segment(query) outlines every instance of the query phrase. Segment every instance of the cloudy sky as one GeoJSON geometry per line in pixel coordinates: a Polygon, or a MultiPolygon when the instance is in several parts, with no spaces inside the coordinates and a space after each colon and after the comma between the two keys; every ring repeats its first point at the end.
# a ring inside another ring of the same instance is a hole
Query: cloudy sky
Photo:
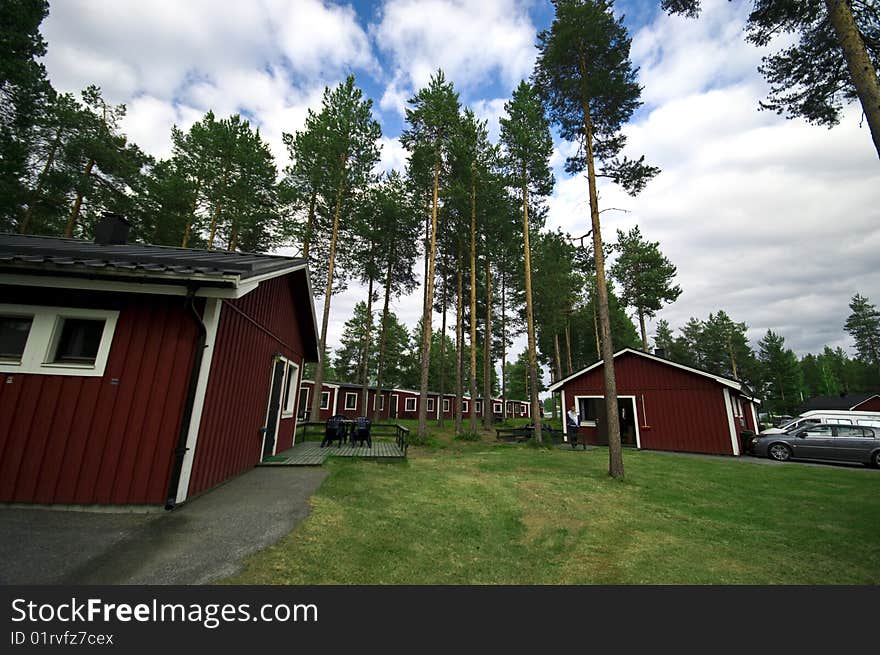
{"type": "MultiPolygon", "coordinates": [[[[756,70],[762,53],[742,40],[742,28],[749,3],[705,0],[702,18],[693,22],[659,13],[656,0],[617,0],[633,39],[632,57],[640,72],[644,103],[626,129],[629,156],[644,155],[663,172],[635,199],[610,186],[600,186],[600,208],[625,209],[602,213],[605,240],[636,225],[676,264],[683,295],[658,315],[675,327],[723,308],[734,320],[748,323],[753,346],[768,328],[780,333],[798,354],[819,351],[825,344],[850,348],[852,342],[842,328],[851,296],[858,291],[880,305],[880,164],[858,107],[851,107],[839,127],[829,130],[757,110],[767,87],[756,70]]],[[[497,136],[498,117],[513,88],[530,74],[536,57],[536,34],[552,21],[552,4],[538,0],[393,0],[349,3],[314,0],[253,0],[228,4],[198,0],[55,0],[41,29],[49,45],[45,63],[56,89],[75,92],[94,82],[103,88],[106,98],[129,107],[123,127],[130,138],[156,157],[169,155],[171,125],[186,129],[209,109],[222,116],[239,112],[258,125],[282,166],[287,162],[280,134],[301,129],[307,108],[318,106],[323,88],[354,72],[384,130],[382,167],[402,169],[407,155],[398,142],[406,101],[439,66],[454,83],[463,101],[489,122],[491,135],[497,136]]],[[[554,160],[557,184],[549,203],[549,227],[583,235],[589,223],[585,178],[565,175],[561,167],[572,146],[557,139],[554,160]]],[[[354,290],[333,298],[328,342],[332,349],[362,292],[354,290]]],[[[393,307],[404,321],[413,326],[421,311],[419,292],[393,307]]]]}

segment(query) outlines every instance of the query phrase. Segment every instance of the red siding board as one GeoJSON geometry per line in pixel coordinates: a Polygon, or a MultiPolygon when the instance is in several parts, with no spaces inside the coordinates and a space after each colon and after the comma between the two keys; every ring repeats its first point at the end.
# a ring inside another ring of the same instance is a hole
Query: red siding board
{"type": "MultiPolygon", "coordinates": [[[[212,364],[188,494],[193,496],[254,466],[261,459],[263,442],[259,429],[264,426],[274,354],[279,353],[301,367],[303,356],[303,347],[296,312],[311,311],[309,307],[296,307],[288,276],[267,281],[241,299],[223,302],[212,364]]],[[[277,437],[280,448],[292,439],[294,420],[282,420],[277,437]]]]}
{"type": "Polygon", "coordinates": [[[165,498],[172,452],[179,428],[193,349],[197,332],[179,297],[9,287],[4,290],[4,299],[21,304],[112,309],[120,311],[104,376],[88,377],[24,374],[11,375],[13,382],[0,388],[0,502],[162,504],[165,498]],[[178,334],[177,343],[166,344],[168,334],[178,334]]]}

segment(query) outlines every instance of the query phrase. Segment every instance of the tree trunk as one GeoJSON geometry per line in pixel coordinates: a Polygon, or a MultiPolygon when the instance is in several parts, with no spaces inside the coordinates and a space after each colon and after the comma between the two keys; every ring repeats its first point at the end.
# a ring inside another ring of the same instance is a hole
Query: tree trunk
{"type": "Polygon", "coordinates": [[[377,364],[377,374],[376,403],[374,411],[374,422],[378,422],[380,413],[379,405],[384,379],[384,364],[387,335],[387,323],[391,291],[391,281],[393,264],[390,257],[386,273],[384,305],[382,315],[382,324],[380,342],[379,358],[377,364]]]}
{"type": "Polygon", "coordinates": [[[601,359],[600,331],[599,330],[597,311],[596,305],[597,305],[596,295],[595,292],[592,301],[592,308],[594,323],[594,333],[596,345],[596,350],[597,358],[601,359]]]}
{"type": "MultiPolygon", "coordinates": [[[[320,407],[322,391],[322,386],[324,379],[324,361],[326,350],[326,338],[329,319],[329,313],[332,294],[336,247],[338,234],[339,218],[344,188],[344,175],[341,176],[337,192],[337,197],[332,228],[328,264],[327,282],[326,283],[319,349],[320,361],[316,364],[315,371],[314,390],[310,415],[312,420],[318,420],[320,413],[320,407]]],[[[342,156],[342,168],[343,174],[345,169],[345,156],[342,156]]]]}
{"type": "Polygon", "coordinates": [[[855,22],[849,2],[845,0],[825,0],[831,23],[844,54],[849,72],[871,132],[875,148],[880,158],[880,82],[869,56],[863,40],[855,22]]]}
{"type": "Polygon", "coordinates": [[[506,392],[506,301],[506,275],[502,275],[501,294],[501,341],[502,345],[501,360],[502,365],[501,370],[501,379],[502,421],[505,421],[507,417],[506,392]]]}
{"type": "Polygon", "coordinates": [[[218,201],[215,206],[212,218],[208,242],[207,246],[208,250],[213,250],[215,237],[222,203],[218,201]]]}
{"type": "MultiPolygon", "coordinates": [[[[438,403],[441,401],[445,391],[445,345],[447,318],[447,286],[448,264],[448,257],[444,255],[443,289],[442,298],[442,314],[441,329],[440,350],[439,393],[438,403]]],[[[438,426],[442,427],[443,423],[442,406],[435,407],[438,418],[438,426]]]]}
{"type": "Polygon", "coordinates": [[[523,182],[522,191],[525,283],[528,345],[529,357],[529,366],[528,377],[530,390],[531,410],[534,428],[534,438],[537,443],[543,443],[542,434],[542,418],[539,403],[538,393],[537,360],[532,296],[531,269],[529,234],[527,172],[523,164],[522,171],[522,178],[523,182]]]}
{"type": "Polygon", "coordinates": [[[234,252],[236,248],[239,234],[238,233],[238,229],[237,222],[238,221],[234,220],[231,229],[231,233],[227,251],[234,252]]]}
{"type": "MultiPolygon", "coordinates": [[[[78,190],[72,210],[64,232],[64,238],[73,238],[74,231],[78,220],[84,195],[82,190],[78,190]]],[[[90,178],[95,162],[93,159],[89,159],[83,177],[85,183],[90,178]]]]}
{"type": "Polygon", "coordinates": [[[572,360],[571,353],[570,322],[566,320],[565,329],[566,357],[567,370],[566,375],[570,376],[573,372],[572,360]]]}
{"type": "Polygon", "coordinates": [[[455,435],[462,435],[462,393],[463,339],[463,275],[461,254],[459,254],[457,277],[457,305],[456,328],[456,387],[454,415],[455,417],[455,435]]]}
{"type": "Polygon", "coordinates": [[[554,335],[555,363],[555,380],[558,380],[562,378],[562,370],[561,353],[559,341],[559,335],[557,331],[554,335]]]}
{"type": "Polygon", "coordinates": [[[491,295],[491,274],[489,258],[487,252],[485,263],[486,289],[485,342],[484,347],[483,424],[485,430],[491,430],[493,419],[491,375],[492,328],[491,295]]]}
{"type": "Polygon", "coordinates": [[[434,263],[436,243],[440,162],[439,153],[435,161],[431,221],[431,229],[427,276],[425,282],[425,300],[423,310],[423,328],[421,362],[421,384],[420,391],[418,435],[421,440],[427,439],[427,398],[429,371],[432,328],[434,263]]]}
{"type": "Polygon", "coordinates": [[[365,326],[363,346],[362,389],[362,411],[361,416],[368,416],[369,382],[369,357],[372,317],[373,289],[374,281],[371,274],[368,281],[368,296],[366,310],[366,316],[367,322],[365,326]]]}
{"type": "Polygon", "coordinates": [[[313,189],[310,199],[306,230],[303,239],[303,247],[302,258],[308,261],[311,239],[311,234],[314,226],[317,191],[313,189]]]}
{"type": "MultiPolygon", "coordinates": [[[[608,292],[605,271],[604,255],[601,234],[596,183],[596,176],[592,143],[592,123],[588,98],[584,92],[583,101],[585,139],[587,162],[589,195],[599,311],[599,320],[601,331],[601,347],[604,375],[606,420],[608,431],[609,453],[609,475],[614,478],[624,478],[624,471],[621,444],[616,383],[610,325],[608,292]]],[[[586,60],[582,55],[580,61],[582,78],[586,78],[586,60]]]]}
{"type": "Polygon", "coordinates": [[[646,333],[645,318],[644,314],[641,308],[637,308],[637,312],[640,325],[641,334],[644,352],[649,352],[649,345],[647,335],[646,333]]]}
{"type": "Polygon", "coordinates": [[[476,236],[476,185],[472,180],[471,189],[471,212],[470,235],[470,357],[470,375],[469,432],[474,435],[477,431],[476,408],[477,387],[476,372],[476,236]]]}

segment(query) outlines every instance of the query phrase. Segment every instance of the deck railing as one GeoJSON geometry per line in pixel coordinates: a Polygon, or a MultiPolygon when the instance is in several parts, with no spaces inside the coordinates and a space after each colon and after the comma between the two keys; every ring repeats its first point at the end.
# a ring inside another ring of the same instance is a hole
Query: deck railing
{"type": "MultiPolygon", "coordinates": [[[[373,423],[371,426],[371,435],[373,438],[380,437],[392,437],[399,448],[406,455],[408,447],[409,429],[399,424],[387,423],[373,423]]],[[[320,438],[315,440],[323,439],[325,432],[326,422],[298,422],[297,426],[297,430],[302,430],[301,435],[307,441],[311,433],[320,438]]]]}

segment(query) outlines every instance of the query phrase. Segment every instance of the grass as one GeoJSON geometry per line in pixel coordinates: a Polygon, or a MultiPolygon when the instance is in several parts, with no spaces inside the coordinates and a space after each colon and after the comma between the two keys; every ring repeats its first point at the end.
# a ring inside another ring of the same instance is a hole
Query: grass
{"type": "Polygon", "coordinates": [[[880,475],[869,471],[835,467],[777,466],[626,450],[626,479],[618,482],[607,477],[607,450],[576,451],[496,444],[490,435],[477,442],[453,440],[448,430],[434,430],[427,446],[410,447],[408,463],[394,465],[334,460],[326,465],[331,474],[313,498],[313,514],[281,542],[249,559],[243,572],[228,582],[251,584],[880,584],[880,475]]]}

